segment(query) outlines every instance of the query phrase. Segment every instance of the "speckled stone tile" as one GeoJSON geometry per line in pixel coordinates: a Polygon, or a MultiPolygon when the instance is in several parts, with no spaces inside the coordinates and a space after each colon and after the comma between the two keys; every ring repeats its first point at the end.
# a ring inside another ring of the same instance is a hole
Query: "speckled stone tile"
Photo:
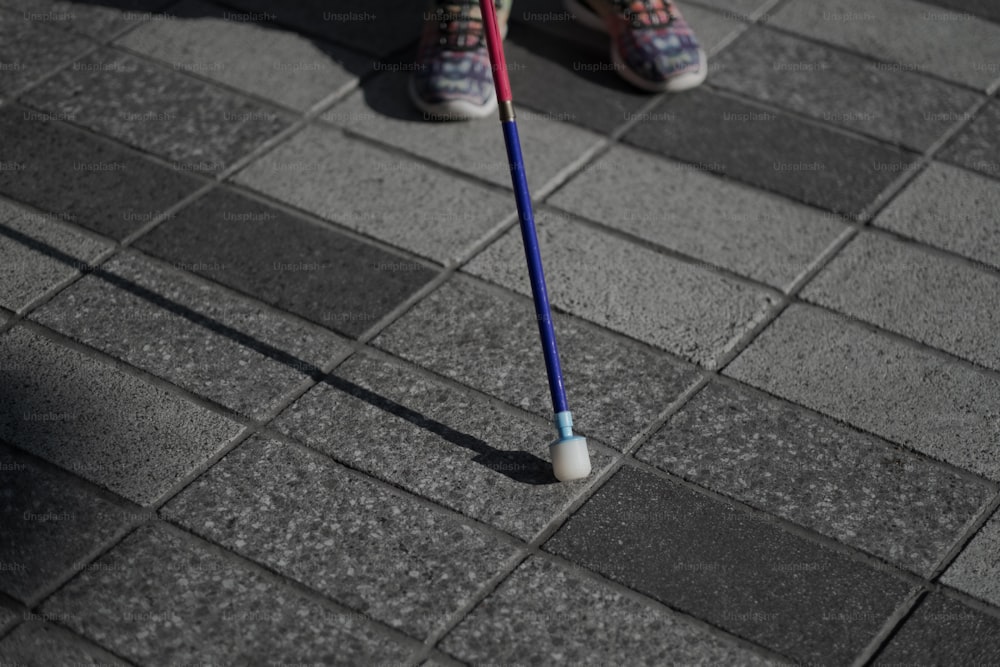
{"type": "Polygon", "coordinates": [[[188,402],[162,388],[147,383],[111,365],[96,360],[19,327],[0,336],[0,384],[13,390],[0,394],[0,438],[142,505],[152,504],[181,479],[227,444],[242,429],[237,423],[188,402]]]}
{"type": "Polygon", "coordinates": [[[170,0],[102,0],[98,3],[82,0],[71,1],[63,0],[2,0],[1,4],[6,5],[21,12],[26,19],[33,22],[85,34],[98,39],[108,39],[128,28],[148,19],[152,13],[170,4],[170,0]]]}
{"type": "Polygon", "coordinates": [[[499,663],[522,664],[618,664],[625,655],[629,665],[725,664],[764,665],[769,663],[747,649],[713,635],[684,618],[640,602],[596,581],[591,580],[543,558],[533,557],[528,559],[442,641],[440,648],[471,664],[499,663]]]}
{"type": "MultiPolygon", "coordinates": [[[[544,259],[550,300],[555,307],[686,358],[709,368],[756,323],[777,300],[776,295],[651,250],[547,212],[540,212],[536,219],[541,253],[544,259]]],[[[468,272],[527,295],[530,291],[519,230],[514,228],[464,267],[468,272]]]]}
{"type": "Polygon", "coordinates": [[[54,665],[72,665],[76,667],[125,667],[125,663],[100,648],[50,623],[28,622],[20,625],[0,642],[0,661],[5,665],[20,667],[50,667],[54,665]]]}
{"type": "Polygon", "coordinates": [[[373,628],[357,615],[341,612],[320,603],[233,558],[223,557],[199,540],[155,524],[140,528],[96,562],[98,566],[77,577],[44,604],[43,613],[59,615],[62,624],[135,663],[163,667],[194,663],[229,664],[292,662],[345,665],[403,660],[406,648],[373,628]]]}
{"type": "Polygon", "coordinates": [[[727,16],[746,21],[750,21],[760,15],[766,7],[774,4],[774,0],[697,0],[700,4],[712,7],[723,12],[727,16]]]}
{"type": "Polygon", "coordinates": [[[824,126],[742,100],[702,89],[697,89],[668,99],[656,107],[624,136],[625,142],[679,159],[699,167],[835,212],[853,216],[861,213],[878,198],[881,192],[916,160],[916,155],[885,145],[847,135],[824,126]]]}
{"type": "Polygon", "coordinates": [[[636,453],[635,458],[799,524],[928,577],[996,490],[992,485],[962,476],[869,435],[860,433],[835,421],[747,389],[716,382],[705,387],[636,453]]]}
{"type": "Polygon", "coordinates": [[[962,14],[912,0],[884,0],[874,3],[863,0],[832,0],[818,4],[808,0],[795,0],[782,5],[770,19],[775,25],[817,39],[869,55],[888,63],[887,69],[928,72],[984,90],[1000,76],[994,68],[1000,60],[1000,26],[968,14],[962,14]]]}
{"type": "Polygon", "coordinates": [[[865,647],[909,590],[908,583],[746,514],[734,507],[628,466],[617,473],[542,547],[547,551],[556,553],[680,610],[798,660],[808,662],[846,664],[865,647]]]}
{"type": "Polygon", "coordinates": [[[914,244],[906,243],[879,234],[863,233],[850,242],[801,293],[803,298],[906,336],[996,370],[1000,370],[1000,341],[995,334],[1000,327],[1000,277],[926,250],[914,244]]]}
{"type": "Polygon", "coordinates": [[[840,218],[762,191],[712,175],[686,164],[663,159],[629,147],[618,146],[611,150],[561,188],[547,201],[558,207],[657,244],[778,287],[789,286],[845,228],[840,218]]]}
{"type": "Polygon", "coordinates": [[[170,8],[169,15],[148,22],[119,39],[116,44],[169,63],[177,69],[208,78],[292,108],[304,111],[329,95],[357,81],[358,76],[372,71],[372,62],[351,51],[308,38],[276,26],[231,19],[235,13],[198,0],[186,0],[170,8]]]}
{"type": "Polygon", "coordinates": [[[1000,208],[1000,181],[942,163],[932,162],[876,217],[874,224],[922,242],[952,251],[1000,269],[1000,219],[995,215],[1000,208]]]}
{"type": "Polygon", "coordinates": [[[91,48],[91,42],[79,37],[66,35],[55,29],[27,19],[20,13],[5,10],[0,6],[0,94],[10,94],[38,80],[91,48]]]}
{"type": "Polygon", "coordinates": [[[410,499],[403,498],[368,480],[350,474],[324,456],[283,443],[256,438],[237,449],[166,507],[165,515],[201,535],[323,593],[363,613],[421,639],[452,614],[512,557],[514,548],[410,499]]]}
{"type": "Polygon", "coordinates": [[[836,314],[812,306],[792,305],[725,369],[726,374],[942,460],[995,480],[1000,479],[1000,454],[994,446],[1000,436],[1000,380],[940,356],[876,332],[836,314]]]}
{"type": "Polygon", "coordinates": [[[993,517],[982,527],[941,577],[941,582],[1000,607],[1000,560],[997,556],[1000,552],[1000,513],[995,513],[993,517]]]}
{"type": "Polygon", "coordinates": [[[4,601],[0,601],[0,635],[1,637],[9,626],[20,619],[20,613],[7,605],[4,601]]]}
{"type": "Polygon", "coordinates": [[[159,66],[112,49],[101,49],[58,73],[23,97],[24,102],[44,112],[72,117],[73,122],[174,162],[183,169],[208,173],[219,172],[291,124],[291,116],[276,109],[212,86],[166,66],[159,66]]]}
{"type": "Polygon", "coordinates": [[[920,151],[924,151],[951,127],[969,117],[969,110],[981,97],[973,92],[912,72],[880,69],[874,61],[765,28],[756,28],[746,32],[711,63],[711,81],[715,85],[742,93],[769,103],[920,151]]]}
{"type": "Polygon", "coordinates": [[[49,217],[7,202],[0,199],[0,305],[18,311],[64,280],[78,273],[79,267],[88,265],[112,245],[60,224],[49,217]]]}
{"type": "Polygon", "coordinates": [[[873,664],[888,667],[896,665],[992,665],[1000,663],[1000,619],[985,614],[952,599],[938,594],[931,594],[925,598],[877,656],[873,664]]]}
{"type": "MultiPolygon", "coordinates": [[[[418,304],[376,338],[373,344],[431,370],[549,419],[552,411],[533,306],[529,300],[492,291],[468,279],[453,279],[418,304]]],[[[620,450],[662,410],[698,378],[695,370],[637,344],[631,344],[580,324],[576,319],[555,315],[554,320],[566,390],[574,417],[574,428],[585,435],[595,437],[620,450]]]]}
{"type": "Polygon", "coordinates": [[[52,115],[15,107],[0,108],[0,134],[4,139],[3,162],[18,165],[13,169],[0,169],[0,193],[49,212],[61,219],[118,239],[125,237],[201,186],[201,182],[188,175],[160,166],[112,144],[48,119],[52,115]]]}
{"type": "Polygon", "coordinates": [[[239,173],[235,179],[242,184],[317,215],[418,254],[443,263],[468,252],[473,244],[515,211],[513,197],[456,178],[451,174],[345,136],[340,129],[313,126],[303,130],[239,173]]]}
{"type": "MultiPolygon", "coordinates": [[[[995,178],[1000,177],[1000,124],[1000,101],[992,100],[977,115],[938,155],[940,159],[967,167],[989,175],[995,178]]],[[[1000,62],[999,56],[996,62],[1000,62]]]]}
{"type": "MultiPolygon", "coordinates": [[[[336,370],[335,374],[306,393],[276,419],[273,427],[356,468],[528,541],[582,492],[586,481],[558,483],[552,473],[547,447],[555,438],[555,430],[517,417],[481,399],[382,361],[356,355],[336,370]]],[[[610,464],[610,456],[590,449],[595,475],[610,464]]]]}

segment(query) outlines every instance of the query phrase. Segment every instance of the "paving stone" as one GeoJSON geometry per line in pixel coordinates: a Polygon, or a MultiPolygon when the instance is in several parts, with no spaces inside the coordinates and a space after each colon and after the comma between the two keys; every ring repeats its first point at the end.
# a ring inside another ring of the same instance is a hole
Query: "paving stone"
{"type": "Polygon", "coordinates": [[[992,486],[957,474],[890,444],[784,402],[715,381],[704,388],[636,453],[636,458],[684,478],[810,528],[928,577],[995,491],[992,486]]]}
{"type": "MultiPolygon", "coordinates": [[[[324,115],[324,119],[376,140],[394,145],[449,167],[458,169],[506,187],[511,187],[510,171],[501,131],[495,117],[469,122],[430,122],[433,118],[418,110],[410,100],[407,90],[409,73],[390,73],[375,78],[344,102],[339,104],[324,115]]],[[[568,124],[548,119],[545,115],[526,110],[518,112],[518,129],[522,145],[530,148],[525,154],[526,173],[531,191],[537,191],[601,140],[598,136],[568,124]]]]}
{"type": "Polygon", "coordinates": [[[349,237],[321,224],[316,224],[231,191],[215,189],[139,239],[135,246],[178,266],[251,295],[273,305],[352,336],[359,336],[433,278],[435,272],[422,264],[349,237]]]}
{"type": "Polygon", "coordinates": [[[58,615],[63,624],[135,663],[153,665],[306,662],[343,665],[402,660],[406,654],[403,646],[373,629],[358,616],[331,609],[231,557],[220,556],[214,548],[158,525],[143,526],[97,562],[98,566],[74,579],[42,606],[43,613],[58,615]]]}
{"type": "Polygon", "coordinates": [[[1000,433],[999,380],[955,362],[873,331],[860,324],[815,307],[792,305],[725,369],[726,374],[934,457],[996,480],[1000,478],[1000,456],[994,447],[1000,433]]]}
{"type": "Polygon", "coordinates": [[[710,174],[686,164],[666,160],[629,147],[615,147],[561,188],[547,201],[556,206],[671,249],[778,287],[788,287],[844,229],[840,218],[710,174]]]}
{"type": "Polygon", "coordinates": [[[77,274],[77,267],[89,264],[110,247],[109,243],[95,239],[56,222],[48,216],[35,213],[16,205],[0,200],[0,305],[18,311],[64,280],[77,274]]]}
{"type": "Polygon", "coordinates": [[[925,71],[984,90],[998,77],[995,67],[1000,61],[1000,26],[967,14],[962,14],[911,0],[886,0],[876,3],[859,0],[833,0],[823,3],[815,3],[808,0],[794,0],[783,5],[769,20],[777,26],[886,61],[888,70],[925,71]]]}
{"type": "Polygon", "coordinates": [[[21,614],[1,601],[0,602],[0,637],[9,626],[19,619],[21,614]]]}
{"type": "Polygon", "coordinates": [[[359,75],[372,71],[372,62],[348,50],[307,38],[269,24],[231,20],[234,12],[197,0],[186,0],[169,9],[169,16],[160,17],[126,34],[117,44],[167,62],[180,70],[197,74],[287,106],[304,111],[329,95],[356,81],[359,75]]]}
{"type": "Polygon", "coordinates": [[[49,623],[29,622],[20,625],[0,642],[0,659],[6,665],[21,667],[50,667],[54,665],[73,665],[77,667],[124,667],[126,664],[103,650],[49,623]]]}
{"type": "Polygon", "coordinates": [[[952,9],[960,13],[964,12],[969,13],[998,22],[1000,22],[1000,6],[990,0],[928,0],[933,4],[952,9]]]}
{"type": "MultiPolygon", "coordinates": [[[[771,293],[739,283],[698,266],[687,264],[603,232],[571,223],[554,214],[544,213],[537,217],[539,242],[546,269],[550,300],[554,306],[701,364],[712,369],[720,356],[763,316],[776,299],[771,293]]],[[[530,296],[519,230],[513,229],[466,266],[466,271],[530,296]]]]}
{"type": "Polygon", "coordinates": [[[895,665],[991,665],[1000,662],[1000,642],[996,641],[1000,633],[1000,619],[985,614],[938,594],[932,594],[925,598],[879,654],[873,664],[888,667],[895,665]]]}
{"type": "Polygon", "coordinates": [[[545,559],[534,557],[528,559],[441,642],[442,649],[471,664],[500,663],[523,664],[616,664],[627,654],[629,665],[722,664],[763,665],[768,662],[742,647],[727,642],[683,618],[641,603],[603,584],[583,577],[545,559]]]}
{"type": "Polygon", "coordinates": [[[413,500],[405,499],[368,480],[349,473],[320,454],[304,451],[292,445],[257,438],[238,448],[166,507],[166,515],[201,535],[323,593],[367,615],[422,638],[450,616],[513,556],[514,548],[413,500]]]}
{"type": "Polygon", "coordinates": [[[733,507],[647,473],[627,468],[616,473],[544,546],[546,551],[554,552],[672,606],[800,661],[846,664],[865,647],[906,594],[910,585],[857,561],[750,516],[733,507]]]}
{"type": "Polygon", "coordinates": [[[879,69],[878,64],[870,60],[771,30],[756,28],[746,32],[713,61],[711,79],[714,85],[740,92],[760,100],[921,151],[926,150],[953,125],[969,117],[969,111],[981,97],[971,91],[911,72],[879,69]]]}
{"type": "MultiPolygon", "coordinates": [[[[98,39],[108,39],[128,28],[148,19],[151,13],[158,11],[167,5],[171,4],[170,0],[102,0],[98,3],[82,0],[73,1],[55,0],[3,0],[0,3],[22,12],[25,19],[34,23],[82,33],[98,39]]],[[[64,36],[60,39],[68,39],[64,36]]]]}
{"type": "Polygon", "coordinates": [[[73,122],[175,162],[183,169],[211,173],[220,171],[291,124],[291,116],[273,108],[210,85],[175,70],[109,49],[102,49],[74,63],[29,92],[23,99],[28,104],[45,112],[71,117],[73,122]]]}
{"type": "Polygon", "coordinates": [[[63,64],[71,61],[91,47],[91,43],[79,37],[65,35],[57,30],[27,19],[23,14],[5,11],[0,7],[0,94],[7,95],[28,85],[53,71],[63,64]]]}
{"type": "MultiPolygon", "coordinates": [[[[581,493],[586,481],[558,484],[552,473],[547,447],[555,438],[555,429],[517,418],[493,404],[382,361],[363,356],[350,358],[335,374],[305,394],[275,420],[275,428],[351,466],[527,540],[534,536],[581,493]]],[[[597,473],[612,462],[607,454],[591,451],[593,470],[597,473]]]]}
{"type": "Polygon", "coordinates": [[[1000,554],[1000,513],[997,513],[985,524],[941,577],[942,583],[952,586],[1000,607],[1000,560],[997,555],[1000,554]]]}
{"type": "Polygon", "coordinates": [[[115,257],[99,274],[87,276],[64,291],[32,315],[32,319],[77,340],[253,418],[262,418],[330,359],[348,350],[340,338],[284,318],[260,307],[134,255],[115,257]]]}
{"type": "Polygon", "coordinates": [[[1000,182],[947,164],[931,162],[874,220],[875,225],[1000,268],[1000,222],[994,212],[1000,209],[1000,182]]]}
{"type": "Polygon", "coordinates": [[[121,148],[63,124],[50,121],[51,115],[19,108],[0,108],[0,134],[4,139],[4,161],[18,166],[13,169],[0,169],[0,193],[52,213],[56,217],[119,239],[128,235],[198,188],[201,182],[189,176],[153,163],[121,148]]]}
{"type": "Polygon", "coordinates": [[[237,174],[237,181],[285,202],[394,245],[441,262],[446,262],[468,252],[473,244],[515,210],[511,197],[456,178],[448,173],[343,136],[341,130],[310,126],[237,174]]]}
{"type": "Polygon", "coordinates": [[[971,122],[939,154],[940,159],[967,167],[995,177],[1000,176],[1000,137],[1000,102],[994,100],[987,104],[971,122]]]}
{"type": "Polygon", "coordinates": [[[869,322],[991,368],[1000,370],[1000,340],[995,336],[1000,324],[1000,277],[928,251],[919,246],[876,234],[862,233],[849,243],[802,292],[803,298],[869,322]]]}
{"type": "MultiPolygon", "coordinates": [[[[470,280],[456,279],[442,286],[373,340],[373,344],[431,370],[549,419],[552,413],[533,306],[527,299],[492,293],[470,280]]],[[[698,379],[694,370],[638,344],[630,344],[580,324],[578,320],[556,314],[554,320],[566,390],[574,417],[574,428],[585,435],[596,437],[621,451],[666,406],[698,379]]]]}
{"type": "Polygon", "coordinates": [[[916,159],[914,154],[851,136],[752,103],[699,89],[669,99],[649,112],[623,139],[628,143],[660,152],[698,166],[838,213],[857,216],[916,159]]]}
{"type": "MultiPolygon", "coordinates": [[[[748,21],[755,18],[767,7],[775,3],[771,0],[697,0],[700,4],[710,6],[718,10],[724,11],[726,16],[739,18],[741,20],[748,21]]],[[[685,6],[684,10],[686,16],[687,7],[685,6]]]]}
{"type": "Polygon", "coordinates": [[[0,394],[0,438],[138,503],[150,505],[233,438],[241,426],[115,368],[18,327],[0,337],[0,379],[11,391],[0,394]]]}

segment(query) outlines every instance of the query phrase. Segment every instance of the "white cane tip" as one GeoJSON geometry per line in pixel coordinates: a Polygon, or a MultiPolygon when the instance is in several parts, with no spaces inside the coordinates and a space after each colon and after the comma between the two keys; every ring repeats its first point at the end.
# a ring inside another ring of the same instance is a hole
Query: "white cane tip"
{"type": "Polygon", "coordinates": [[[572,481],[586,478],[591,472],[591,464],[586,439],[580,435],[557,441],[550,445],[550,454],[555,477],[562,482],[572,481]]]}

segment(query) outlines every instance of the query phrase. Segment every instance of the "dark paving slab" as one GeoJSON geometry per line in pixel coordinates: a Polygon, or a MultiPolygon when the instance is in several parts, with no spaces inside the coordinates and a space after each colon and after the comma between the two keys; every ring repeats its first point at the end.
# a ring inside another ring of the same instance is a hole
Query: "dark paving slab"
{"type": "Polygon", "coordinates": [[[128,664],[83,639],[73,635],[65,630],[49,623],[37,622],[28,622],[20,625],[0,642],[0,659],[6,665],[21,667],[51,667],[55,665],[72,665],[76,667],[124,667],[128,664]]]}
{"type": "Polygon", "coordinates": [[[909,589],[909,584],[743,513],[726,503],[718,502],[647,473],[625,467],[592,497],[543,548],[565,557],[661,601],[798,660],[823,664],[846,664],[866,646],[909,589]]]}
{"type": "Polygon", "coordinates": [[[995,491],[991,485],[964,477],[874,437],[856,431],[829,419],[756,392],[717,382],[706,386],[635,454],[638,459],[873,554],[928,577],[995,491]]]}
{"type": "Polygon", "coordinates": [[[271,664],[279,661],[344,665],[403,660],[407,650],[354,615],[329,608],[234,559],[224,557],[195,539],[157,525],[142,526],[97,562],[97,566],[73,580],[45,603],[41,612],[58,616],[62,624],[137,664],[171,666],[200,663],[271,664]]]}
{"type": "Polygon", "coordinates": [[[350,474],[324,456],[291,445],[255,438],[237,449],[168,505],[164,514],[201,535],[323,593],[363,613],[422,639],[454,612],[513,555],[514,549],[418,502],[400,497],[372,482],[350,474]]]}
{"type": "Polygon", "coordinates": [[[995,177],[1000,177],[1000,114],[1000,101],[992,100],[978,114],[938,155],[940,159],[967,167],[995,177]]]}
{"type": "Polygon", "coordinates": [[[171,4],[171,0],[82,0],[74,2],[63,0],[2,0],[1,4],[21,12],[24,18],[34,23],[82,33],[98,39],[108,39],[128,28],[148,19],[151,12],[157,11],[171,4]]]}
{"type": "Polygon", "coordinates": [[[214,189],[138,240],[136,246],[146,252],[310,320],[352,336],[358,336],[434,277],[435,272],[419,263],[388,252],[231,191],[214,189]]]}
{"type": "Polygon", "coordinates": [[[631,665],[698,664],[765,665],[766,661],[745,648],[726,641],[684,618],[642,603],[598,582],[584,578],[559,565],[538,557],[527,560],[440,643],[442,649],[468,663],[555,664],[616,664],[625,656],[631,665]]]}
{"type": "MultiPolygon", "coordinates": [[[[456,380],[515,405],[551,419],[552,411],[533,307],[527,299],[504,295],[459,278],[438,289],[377,337],[373,344],[440,374],[456,380]]],[[[572,318],[557,315],[554,320],[566,388],[577,431],[598,438],[617,449],[624,449],[632,437],[698,378],[695,370],[643,346],[627,343],[580,324],[572,318]]]]}
{"type": "Polygon", "coordinates": [[[700,89],[669,99],[650,112],[650,117],[637,124],[623,139],[628,143],[659,152],[765,189],[781,193],[805,203],[848,215],[858,215],[916,158],[914,154],[849,136],[761,106],[700,89]]]}
{"type": "Polygon", "coordinates": [[[59,66],[72,60],[90,48],[92,43],[80,37],[66,35],[56,29],[25,19],[24,15],[0,8],[0,94],[6,95],[22,88],[55,70],[59,66]]]}
{"type": "Polygon", "coordinates": [[[1000,618],[986,614],[939,594],[931,594],[925,598],[906,620],[887,645],[877,656],[873,664],[888,667],[892,665],[991,665],[1000,663],[1000,618]]]}
{"type": "Polygon", "coordinates": [[[16,169],[0,170],[0,193],[44,210],[64,220],[118,239],[125,237],[200,187],[201,182],[185,174],[150,162],[109,142],[105,142],[65,124],[48,120],[50,114],[14,107],[0,108],[0,134],[5,142],[3,160],[19,165],[16,169]]]}
{"type": "Polygon", "coordinates": [[[178,71],[109,49],[102,49],[74,63],[25,95],[24,102],[45,112],[66,115],[75,123],[175,162],[183,169],[209,173],[220,171],[291,124],[291,117],[276,109],[212,86],[178,71]]]}
{"type": "Polygon", "coordinates": [[[941,582],[1000,607],[1000,559],[996,558],[1000,551],[1000,513],[994,513],[993,517],[980,529],[942,576],[941,582]]]}
{"type": "Polygon", "coordinates": [[[973,14],[1000,23],[1000,6],[991,0],[925,0],[931,3],[957,11],[973,14]]]}

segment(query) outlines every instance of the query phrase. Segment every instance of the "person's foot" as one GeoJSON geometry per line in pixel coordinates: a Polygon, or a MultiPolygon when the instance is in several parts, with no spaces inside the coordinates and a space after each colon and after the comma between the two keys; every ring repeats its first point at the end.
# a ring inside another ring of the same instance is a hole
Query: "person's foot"
{"type": "Polygon", "coordinates": [[[677,92],[696,87],[704,81],[708,70],[706,54],[700,47],[694,34],[671,0],[564,0],[566,7],[581,23],[609,33],[612,39],[611,57],[619,74],[628,82],[645,90],[657,92],[666,91],[677,92]]]}
{"type": "MultiPolygon", "coordinates": [[[[431,120],[462,120],[485,117],[496,111],[497,103],[479,3],[474,0],[433,0],[425,14],[424,27],[418,47],[415,69],[410,79],[410,96],[413,101],[431,120]]],[[[505,34],[511,2],[497,0],[496,5],[499,26],[505,34]]]]}

